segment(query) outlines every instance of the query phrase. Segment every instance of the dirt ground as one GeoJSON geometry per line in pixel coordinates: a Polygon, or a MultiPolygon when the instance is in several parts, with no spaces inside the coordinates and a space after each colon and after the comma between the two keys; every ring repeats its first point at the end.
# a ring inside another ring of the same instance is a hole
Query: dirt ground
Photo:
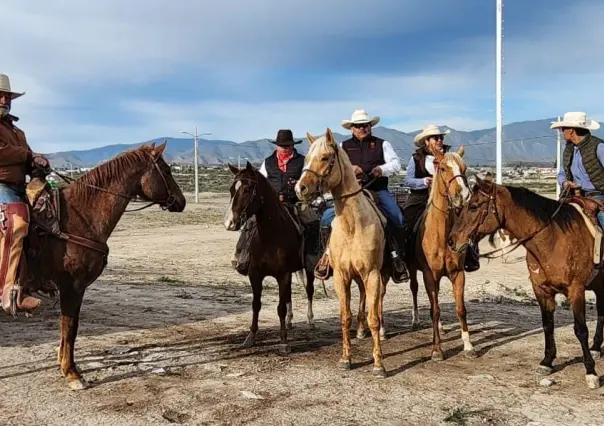
{"type": "MultiPolygon", "coordinates": [[[[542,386],[535,369],[544,352],[540,314],[531,291],[521,249],[509,255],[508,263],[482,260],[482,270],[467,275],[466,299],[471,339],[480,356],[473,360],[465,358],[449,282],[443,281],[441,296],[446,360],[438,363],[430,360],[432,335],[426,291],[420,286],[421,329],[411,330],[411,297],[408,285],[389,282],[385,304],[388,339],[383,346],[388,377],[382,380],[371,375],[371,339],[353,340],[353,370],[343,372],[336,367],[342,348],[338,301],[328,280],[326,298],[318,282],[314,306],[316,329],[311,331],[306,323],[307,302],[302,282],[294,282],[294,327],[289,334],[293,352],[283,356],[279,350],[276,281],[266,279],[257,346],[248,350],[241,347],[251,320],[251,291],[248,281],[230,268],[230,259],[238,234],[226,231],[220,222],[228,199],[205,193],[199,205],[190,202],[183,214],[169,213],[154,209],[125,215],[109,241],[111,252],[106,272],[86,291],[75,358],[91,388],[77,392],[69,389],[59,374],[55,351],[58,344],[58,306],[49,300],[33,318],[0,316],[0,425],[147,425],[176,424],[341,425],[374,424],[417,425],[604,425],[604,388],[590,391],[586,386],[580,348],[573,332],[571,312],[563,305],[556,311],[558,358],[552,386],[542,386]]],[[[588,314],[591,341],[595,326],[595,307],[590,303],[588,314]]],[[[356,318],[357,289],[353,289],[353,314],[356,318]]],[[[604,371],[604,362],[597,361],[597,371],[604,371]]]]}

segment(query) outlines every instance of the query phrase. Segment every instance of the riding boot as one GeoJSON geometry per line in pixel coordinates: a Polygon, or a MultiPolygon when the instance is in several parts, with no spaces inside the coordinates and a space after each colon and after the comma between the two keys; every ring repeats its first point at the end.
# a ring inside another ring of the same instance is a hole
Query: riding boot
{"type": "Polygon", "coordinates": [[[27,281],[27,264],[24,249],[24,241],[29,231],[29,213],[27,204],[23,203],[4,204],[0,214],[0,227],[2,231],[1,243],[0,281],[3,285],[1,296],[2,309],[14,316],[20,311],[31,312],[40,306],[41,300],[37,298],[27,295],[28,289],[24,285],[27,281]]]}
{"type": "Polygon", "coordinates": [[[471,242],[468,247],[466,253],[464,265],[465,272],[472,272],[476,271],[480,268],[479,255],[479,249],[478,245],[471,242]]]}
{"type": "Polygon", "coordinates": [[[320,258],[316,266],[314,271],[314,275],[317,279],[321,280],[325,280],[329,279],[332,275],[333,271],[330,265],[329,259],[329,255],[328,244],[331,232],[331,227],[321,227],[320,231],[321,245],[323,248],[323,254],[320,258]]]}
{"type": "Polygon", "coordinates": [[[393,228],[392,236],[387,237],[391,250],[390,254],[392,261],[393,271],[392,278],[395,283],[401,283],[409,280],[409,275],[404,259],[404,250],[406,243],[407,227],[405,226],[393,228]]]}

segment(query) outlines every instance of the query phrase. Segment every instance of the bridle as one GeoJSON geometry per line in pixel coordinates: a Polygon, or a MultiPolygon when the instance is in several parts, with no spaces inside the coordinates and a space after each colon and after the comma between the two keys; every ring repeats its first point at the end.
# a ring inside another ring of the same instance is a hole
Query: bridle
{"type": "MultiPolygon", "coordinates": [[[[168,195],[166,201],[151,201],[142,207],[124,211],[127,212],[134,212],[143,210],[157,204],[164,210],[170,209],[176,201],[176,197],[171,190],[166,178],[160,168],[158,162],[159,157],[155,158],[151,157],[152,161],[152,164],[159,174],[163,182],[168,195]]],[[[125,199],[132,200],[133,197],[108,190],[104,188],[91,184],[90,184],[78,179],[74,179],[68,176],[62,174],[55,169],[49,168],[49,170],[53,172],[67,183],[73,183],[81,185],[125,199]]]]}
{"type": "MultiPolygon", "coordinates": [[[[325,181],[330,175],[337,161],[338,166],[340,173],[340,181],[334,187],[341,185],[343,173],[342,165],[339,154],[339,148],[335,141],[333,146],[334,154],[329,161],[327,169],[324,174],[320,174],[305,165],[302,172],[307,172],[316,176],[319,180],[318,188],[316,192],[317,198],[322,196],[325,191],[323,190],[325,181]]],[[[360,193],[374,182],[378,178],[373,178],[359,189],[351,193],[342,195],[338,197],[333,197],[333,201],[342,200],[354,196],[360,193]]]]}
{"type": "Polygon", "coordinates": [[[456,210],[453,204],[453,198],[449,190],[451,183],[457,179],[457,178],[461,178],[468,189],[469,185],[466,175],[462,173],[453,175],[452,177],[446,180],[439,165],[440,165],[440,159],[434,161],[436,168],[436,173],[439,178],[444,186],[444,194],[440,192],[439,193],[440,196],[446,199],[447,203],[447,210],[445,211],[442,210],[435,205],[433,198],[431,201],[431,205],[435,208],[443,213],[448,214],[452,210],[456,210]]]}
{"type": "MultiPolygon", "coordinates": [[[[251,195],[249,196],[247,201],[238,218],[239,226],[241,226],[247,222],[248,218],[247,211],[252,202],[254,201],[258,192],[259,185],[259,181],[256,179],[245,177],[236,177],[233,183],[244,181],[251,182],[253,185],[253,190],[251,195]]],[[[264,196],[260,196],[260,204],[262,205],[264,202],[264,196]]]]}

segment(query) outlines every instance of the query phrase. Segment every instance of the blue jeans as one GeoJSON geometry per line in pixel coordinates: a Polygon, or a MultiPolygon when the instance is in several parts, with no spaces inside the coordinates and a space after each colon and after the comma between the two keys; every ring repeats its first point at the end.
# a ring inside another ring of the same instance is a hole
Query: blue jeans
{"type": "MultiPolygon", "coordinates": [[[[604,212],[598,212],[597,217],[600,225],[604,230],[604,212]]],[[[600,201],[604,200],[604,195],[597,195],[595,196],[589,197],[600,201]]]]}
{"type": "MultiPolygon", "coordinates": [[[[396,203],[393,196],[389,192],[388,190],[379,190],[377,194],[379,201],[379,209],[385,216],[389,225],[396,228],[404,225],[405,221],[401,210],[396,203]]],[[[320,221],[320,227],[330,227],[332,222],[335,217],[335,209],[332,206],[324,211],[320,221]]]]}
{"type": "Polygon", "coordinates": [[[25,192],[23,188],[19,188],[12,185],[5,184],[0,182],[0,203],[10,204],[11,203],[20,203],[25,202],[25,192]]]}

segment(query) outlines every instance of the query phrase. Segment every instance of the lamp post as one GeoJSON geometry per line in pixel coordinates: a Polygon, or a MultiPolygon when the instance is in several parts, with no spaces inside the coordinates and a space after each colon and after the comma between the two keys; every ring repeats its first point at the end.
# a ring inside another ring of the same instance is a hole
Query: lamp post
{"type": "Polygon", "coordinates": [[[197,126],[195,126],[195,132],[194,134],[185,131],[181,131],[180,133],[189,135],[194,138],[194,174],[195,196],[195,203],[199,203],[199,197],[198,199],[199,194],[198,171],[198,137],[204,135],[211,135],[211,133],[209,132],[198,134],[197,130],[197,126]]]}

